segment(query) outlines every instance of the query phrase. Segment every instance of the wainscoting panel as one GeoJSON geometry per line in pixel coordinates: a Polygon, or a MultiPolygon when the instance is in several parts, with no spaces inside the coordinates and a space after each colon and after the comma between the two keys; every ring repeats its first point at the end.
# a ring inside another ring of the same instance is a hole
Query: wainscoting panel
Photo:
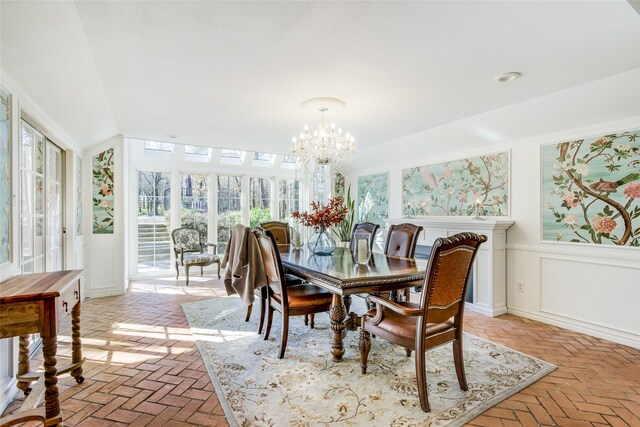
{"type": "Polygon", "coordinates": [[[540,256],[540,312],[572,319],[633,334],[640,334],[640,266],[635,267],[626,263],[601,262],[567,257],[554,257],[540,256]]]}

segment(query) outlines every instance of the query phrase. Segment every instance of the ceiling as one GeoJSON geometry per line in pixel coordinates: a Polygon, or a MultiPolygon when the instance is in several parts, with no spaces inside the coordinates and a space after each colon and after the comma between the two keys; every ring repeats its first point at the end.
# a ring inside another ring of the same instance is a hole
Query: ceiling
{"type": "Polygon", "coordinates": [[[626,1],[590,2],[304,2],[122,1],[30,2],[1,0],[0,9],[1,26],[0,67],[83,149],[119,133],[132,137],[245,150],[287,153],[291,138],[307,123],[314,126],[321,118],[300,108],[301,101],[314,97],[338,97],[346,103],[346,110],[330,119],[356,136],[356,143],[364,147],[640,67],[640,17],[626,1]],[[522,71],[523,78],[509,83],[496,83],[493,77],[508,71],[522,71]]]}

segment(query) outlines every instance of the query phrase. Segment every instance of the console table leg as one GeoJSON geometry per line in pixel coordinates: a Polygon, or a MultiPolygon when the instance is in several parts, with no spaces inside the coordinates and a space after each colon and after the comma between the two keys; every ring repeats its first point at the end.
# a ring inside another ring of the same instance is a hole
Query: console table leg
{"type": "MultiPolygon", "coordinates": [[[[73,308],[71,313],[72,333],[72,364],[80,363],[82,360],[82,353],[80,332],[81,330],[80,322],[81,304],[79,301],[73,308]]],[[[82,365],[78,367],[70,372],[70,375],[75,378],[76,382],[79,384],[85,380],[82,375],[83,371],[82,365]]]]}
{"type": "MultiPolygon", "coordinates": [[[[30,371],[29,350],[29,335],[21,335],[19,338],[19,360],[17,376],[26,374],[30,371]]],[[[31,391],[30,382],[18,382],[16,386],[22,391],[26,397],[31,391]]]]}
{"type": "MultiPolygon", "coordinates": [[[[42,337],[43,349],[42,347],[44,362],[45,396],[45,412],[46,420],[60,419],[60,408],[59,395],[57,383],[57,369],[56,365],[57,361],[56,357],[57,349],[57,337],[55,335],[51,337],[42,337]]],[[[61,426],[61,423],[53,424],[61,426]]]]}
{"type": "Polygon", "coordinates": [[[332,304],[330,310],[331,328],[333,332],[333,340],[331,352],[333,356],[333,360],[340,363],[345,352],[343,344],[343,332],[346,326],[344,320],[346,316],[346,310],[342,296],[334,293],[332,299],[332,304]]]}

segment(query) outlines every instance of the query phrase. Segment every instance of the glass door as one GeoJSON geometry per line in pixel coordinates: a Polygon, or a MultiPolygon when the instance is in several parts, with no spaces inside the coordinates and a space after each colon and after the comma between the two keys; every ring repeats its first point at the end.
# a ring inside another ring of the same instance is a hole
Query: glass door
{"type": "Polygon", "coordinates": [[[138,199],[137,234],[138,250],[137,273],[148,273],[160,270],[169,270],[171,266],[171,258],[170,254],[171,248],[169,224],[170,224],[171,174],[164,172],[146,172],[138,171],[138,199]]]}
{"type": "Polygon", "coordinates": [[[21,124],[21,197],[20,201],[21,223],[21,269],[23,273],[35,273],[62,270],[64,266],[63,247],[63,151],[35,128],[23,120],[21,124]]]}
{"type": "Polygon", "coordinates": [[[62,194],[63,182],[62,150],[50,141],[46,140],[46,154],[45,177],[46,183],[45,208],[46,232],[45,245],[45,263],[46,271],[59,271],[63,269],[63,211],[62,194]]]}

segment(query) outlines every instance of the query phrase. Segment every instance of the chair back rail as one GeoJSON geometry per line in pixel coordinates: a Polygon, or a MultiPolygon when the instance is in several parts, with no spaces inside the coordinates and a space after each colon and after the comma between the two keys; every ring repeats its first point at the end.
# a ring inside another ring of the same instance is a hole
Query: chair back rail
{"type": "Polygon", "coordinates": [[[261,224],[260,227],[271,232],[277,244],[285,245],[291,243],[291,228],[287,223],[278,221],[270,221],[261,224]]]}
{"type": "Polygon", "coordinates": [[[380,225],[369,222],[355,224],[352,231],[349,246],[350,250],[355,253],[357,243],[355,240],[355,233],[366,233],[370,234],[369,246],[369,250],[372,250],[376,234],[380,225]]]}
{"type": "Polygon", "coordinates": [[[387,255],[398,256],[408,258],[414,258],[419,233],[423,230],[424,227],[408,223],[402,223],[404,224],[391,225],[388,231],[384,252],[387,255]]]}

